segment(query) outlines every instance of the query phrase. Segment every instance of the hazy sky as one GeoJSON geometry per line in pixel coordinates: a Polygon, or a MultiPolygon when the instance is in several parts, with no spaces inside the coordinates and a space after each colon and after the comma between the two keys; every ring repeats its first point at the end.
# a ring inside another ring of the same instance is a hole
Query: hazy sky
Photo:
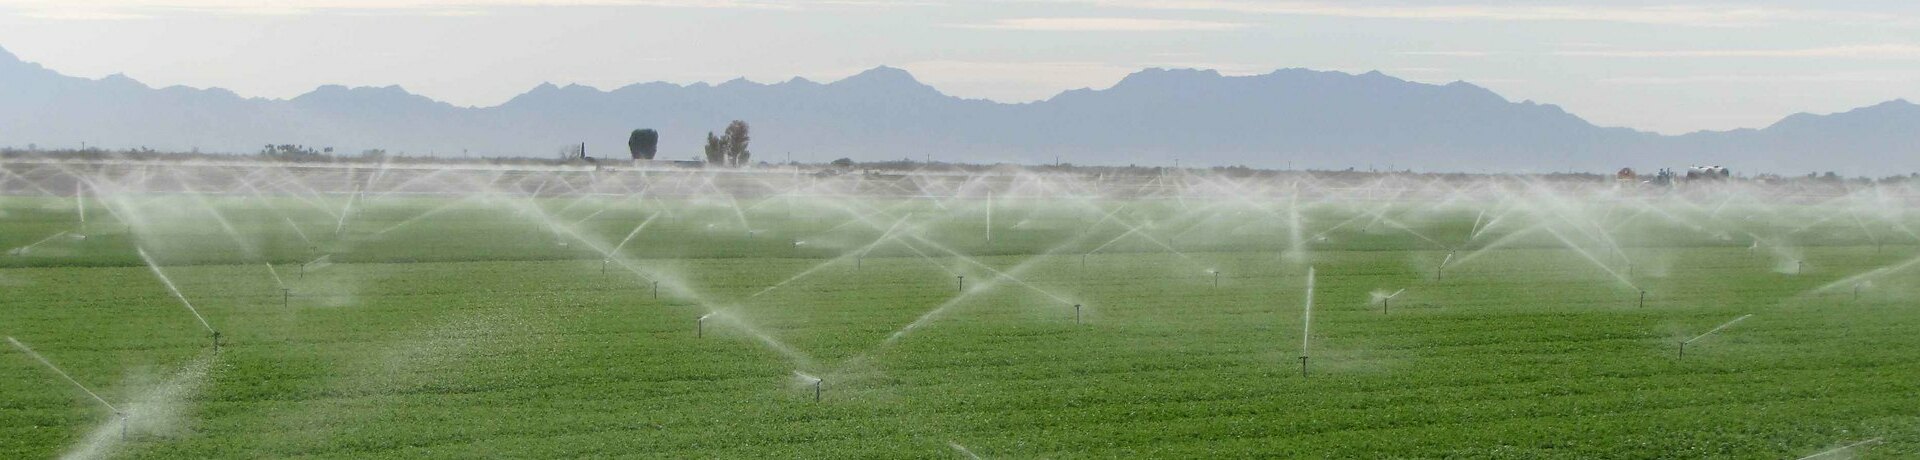
{"type": "Polygon", "coordinates": [[[496,105],[543,82],[575,83],[609,89],[640,81],[717,82],[739,77],[771,83],[797,76],[828,82],[880,64],[902,67],[949,94],[1011,102],[1041,100],[1066,89],[1106,87],[1142,67],[1198,67],[1245,75],[1292,67],[1362,72],[1370,69],[1421,82],[1471,81],[1514,99],[1554,103],[1598,124],[1667,132],[1764,126],[1792,112],[1835,112],[1896,98],[1920,99],[1920,1],[1825,2],[1776,0],[1714,4],[1650,1],[1519,1],[1455,2],[1180,0],[186,0],[0,0],[0,47],[64,73],[91,78],[121,72],[154,86],[226,87],[246,96],[291,97],[323,84],[398,86],[459,105],[496,105]]]}

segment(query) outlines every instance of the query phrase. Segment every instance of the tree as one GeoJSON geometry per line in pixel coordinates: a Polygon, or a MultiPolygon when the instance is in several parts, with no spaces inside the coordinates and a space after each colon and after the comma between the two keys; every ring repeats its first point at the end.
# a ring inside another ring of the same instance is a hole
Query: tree
{"type": "Polygon", "coordinates": [[[652,129],[635,129],[630,135],[628,143],[633,160],[651,160],[656,157],[658,141],[658,133],[652,129]]]}
{"type": "Polygon", "coordinates": [[[846,168],[850,168],[854,165],[854,161],[849,158],[841,158],[839,159],[833,160],[830,164],[837,167],[846,168]]]}
{"type": "Polygon", "coordinates": [[[711,132],[708,132],[707,141],[705,148],[705,153],[706,159],[709,164],[719,164],[724,165],[727,160],[727,142],[721,138],[717,137],[711,132]]]}
{"type": "Polygon", "coordinates": [[[748,123],[740,120],[733,120],[725,130],[725,135],[721,139],[724,143],[726,160],[728,164],[736,167],[747,166],[751,154],[747,149],[750,140],[748,123]]]}

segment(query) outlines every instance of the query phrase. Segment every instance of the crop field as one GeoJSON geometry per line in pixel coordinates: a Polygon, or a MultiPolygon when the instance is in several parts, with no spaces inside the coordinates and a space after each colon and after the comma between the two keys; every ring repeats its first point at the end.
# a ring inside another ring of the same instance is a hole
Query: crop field
{"type": "MultiPolygon", "coordinates": [[[[85,189],[44,174],[0,178],[0,336],[0,458],[209,457],[463,458],[482,457],[1075,458],[1150,457],[1521,458],[1909,458],[1920,455],[1920,245],[1911,190],[1868,189],[1818,197],[1754,184],[1674,192],[1492,181],[1448,185],[1394,178],[1359,184],[1191,176],[1171,193],[1112,193],[1073,177],[961,178],[938,193],[855,193],[857,177],[760,186],[763,193],[728,194],[713,185],[634,188],[664,178],[624,179],[617,192],[500,186],[496,172],[432,176],[434,194],[399,186],[300,187],[311,175],[268,170],[195,191],[122,175],[67,170],[85,189]]],[[[198,184],[192,170],[146,174],[198,184]]]]}

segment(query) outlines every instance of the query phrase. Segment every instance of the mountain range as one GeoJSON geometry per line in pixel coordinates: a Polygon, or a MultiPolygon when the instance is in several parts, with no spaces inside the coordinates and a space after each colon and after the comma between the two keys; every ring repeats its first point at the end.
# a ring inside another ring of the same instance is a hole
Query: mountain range
{"type": "Polygon", "coordinates": [[[1593,124],[1554,105],[1513,101],[1471,83],[1426,84],[1372,72],[1358,74],[1290,68],[1255,76],[1225,76],[1210,70],[1148,69],[1129,75],[1110,88],[1066,91],[1046,100],[1014,104],[948,96],[897,68],[879,67],[827,84],[798,78],[770,85],[739,79],[718,84],[641,83],[606,91],[585,86],[544,84],[495,107],[459,107],[392,87],[325,86],[291,99],[248,98],[220,88],[150,87],[120,74],[93,80],[63,75],[0,50],[0,146],[147,148],[163,150],[251,153],[268,144],[301,144],[351,153],[374,148],[420,156],[553,156],[564,146],[586,143],[592,157],[624,158],[627,133],[639,127],[661,132],[661,159],[698,158],[705,135],[738,118],[752,123],[755,159],[778,162],[788,157],[818,162],[845,156],[859,161],[933,158],[940,161],[1125,165],[1247,166],[1271,168],[1388,168],[1448,172],[1590,172],[1715,164],[1737,171],[1797,174],[1818,171],[1877,176],[1920,171],[1920,107],[1901,99],[1827,115],[1795,114],[1764,128],[1665,135],[1593,124]]]}

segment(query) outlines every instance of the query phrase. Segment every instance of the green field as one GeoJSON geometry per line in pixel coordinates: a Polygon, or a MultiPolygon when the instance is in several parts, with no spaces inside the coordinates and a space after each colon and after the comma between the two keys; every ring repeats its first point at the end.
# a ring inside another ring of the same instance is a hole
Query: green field
{"type": "Polygon", "coordinates": [[[1832,456],[1920,457],[1920,246],[1910,230],[1920,219],[1858,199],[1787,205],[1752,196],[1702,198],[1544,193],[1431,202],[1264,198],[1004,198],[516,196],[271,196],[148,194],[88,198],[85,229],[73,197],[0,197],[1,248],[0,293],[0,335],[14,337],[128,415],[124,425],[103,404],[14,346],[0,353],[0,459],[75,456],[202,458],[324,457],[1089,458],[1135,457],[1544,458],[1797,458],[1869,440],[1832,456]],[[207,322],[205,326],[141,260],[142,248],[207,322]],[[1747,314],[1753,316],[1691,343],[1680,358],[1678,344],[1747,314]],[[1312,324],[1303,344],[1311,270],[1312,324]],[[208,327],[223,335],[215,352],[208,327]]]}

